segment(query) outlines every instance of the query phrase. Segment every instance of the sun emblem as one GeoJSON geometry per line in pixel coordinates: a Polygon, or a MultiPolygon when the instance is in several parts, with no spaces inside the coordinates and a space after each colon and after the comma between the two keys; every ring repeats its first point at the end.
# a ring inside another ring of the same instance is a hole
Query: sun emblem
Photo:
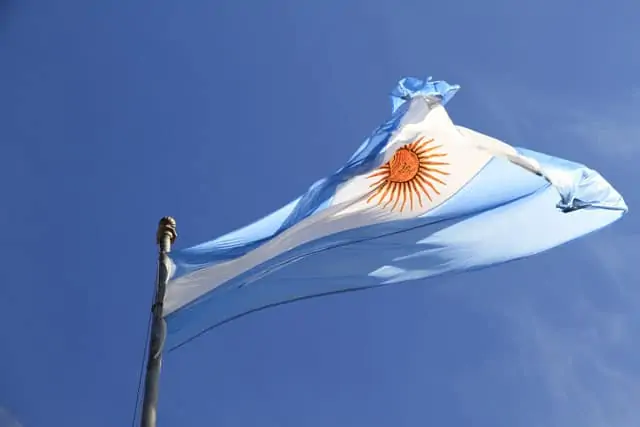
{"type": "Polygon", "coordinates": [[[443,180],[449,173],[443,170],[449,163],[439,160],[448,155],[438,151],[443,145],[433,145],[434,139],[425,140],[421,137],[416,141],[397,150],[392,159],[366,178],[378,178],[370,186],[372,193],[366,203],[370,203],[376,200],[378,205],[383,204],[383,209],[392,203],[391,212],[398,207],[401,213],[408,204],[410,209],[414,209],[414,199],[418,202],[419,206],[423,208],[422,195],[426,196],[432,202],[432,194],[440,195],[437,186],[447,185],[443,180]]]}

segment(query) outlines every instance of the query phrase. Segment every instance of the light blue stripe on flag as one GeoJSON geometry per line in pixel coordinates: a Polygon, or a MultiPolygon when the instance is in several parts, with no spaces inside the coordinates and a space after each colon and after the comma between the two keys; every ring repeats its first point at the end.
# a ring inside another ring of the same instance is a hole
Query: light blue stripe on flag
{"type": "Polygon", "coordinates": [[[391,119],[376,130],[342,169],[314,184],[304,195],[278,211],[249,226],[214,240],[170,254],[175,268],[167,290],[165,314],[169,329],[169,347],[174,348],[218,325],[250,312],[301,299],[466,271],[489,266],[539,253],[604,227],[621,217],[627,209],[622,197],[596,172],[582,165],[524,149],[517,149],[485,135],[453,125],[442,106],[459,88],[445,83],[406,78],[402,80],[392,94],[394,112],[391,119]]]}

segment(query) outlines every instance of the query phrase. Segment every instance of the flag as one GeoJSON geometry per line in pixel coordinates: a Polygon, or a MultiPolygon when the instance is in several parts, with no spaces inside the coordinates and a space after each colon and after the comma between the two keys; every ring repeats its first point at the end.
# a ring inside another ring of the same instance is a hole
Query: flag
{"type": "Polygon", "coordinates": [[[620,194],[597,172],[581,164],[511,145],[473,130],[454,125],[444,106],[460,88],[445,82],[407,78],[400,81],[392,94],[393,109],[391,117],[371,134],[342,168],[311,185],[306,193],[280,209],[247,226],[223,236],[170,254],[172,265],[163,311],[168,323],[168,348],[175,348],[225,322],[251,312],[303,299],[399,283],[481,268],[537,254],[601,228],[620,218],[628,210],[620,194]]]}

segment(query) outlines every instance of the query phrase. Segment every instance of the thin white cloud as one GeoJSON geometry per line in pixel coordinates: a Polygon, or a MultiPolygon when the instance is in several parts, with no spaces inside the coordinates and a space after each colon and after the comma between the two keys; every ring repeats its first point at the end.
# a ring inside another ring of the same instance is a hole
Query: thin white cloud
{"type": "Polygon", "coordinates": [[[587,247],[600,268],[605,271],[608,279],[607,285],[612,288],[614,292],[618,293],[622,299],[630,304],[635,304],[636,308],[640,308],[640,274],[636,266],[637,249],[640,244],[640,234],[631,231],[623,233],[613,229],[608,229],[603,232],[604,234],[601,239],[588,241],[587,247]]]}
{"type": "Polygon", "coordinates": [[[522,299],[505,310],[513,331],[513,336],[520,355],[520,365],[534,370],[551,405],[551,412],[543,415],[539,421],[547,427],[575,426],[586,427],[622,427],[640,424],[640,356],[636,338],[640,332],[640,275],[635,268],[634,255],[639,239],[637,235],[627,234],[619,235],[613,229],[605,231],[598,239],[586,240],[581,248],[591,266],[597,266],[602,274],[594,278],[592,283],[574,287],[574,295],[564,302],[563,312],[558,316],[549,316],[549,312],[533,301],[522,299]],[[595,295],[606,295],[606,301],[602,301],[595,295]]]}
{"type": "Polygon", "coordinates": [[[469,92],[504,133],[505,139],[512,144],[530,146],[535,150],[542,147],[531,146],[533,138],[556,142],[556,147],[561,150],[568,145],[566,139],[571,139],[570,145],[574,148],[577,143],[599,155],[618,159],[622,156],[640,155],[640,123],[637,119],[640,114],[640,88],[631,88],[625,93],[613,94],[606,99],[589,99],[555,92],[542,86],[528,87],[525,82],[506,79],[498,81],[483,80],[482,84],[463,88],[469,92]]]}
{"type": "Polygon", "coordinates": [[[574,135],[589,144],[589,147],[604,156],[628,156],[640,154],[640,123],[637,119],[640,114],[640,91],[631,91],[629,94],[609,103],[596,103],[587,108],[574,108],[566,112],[566,122],[563,130],[574,135]]]}
{"type": "Polygon", "coordinates": [[[7,408],[0,406],[0,427],[24,427],[7,408]]]}
{"type": "Polygon", "coordinates": [[[603,427],[640,425],[640,411],[637,406],[640,401],[640,371],[622,366],[618,359],[632,354],[631,321],[623,312],[613,313],[598,313],[596,307],[581,300],[585,308],[584,326],[577,328],[566,328],[547,319],[532,310],[519,312],[517,318],[519,325],[517,333],[524,364],[536,370],[550,399],[552,409],[544,421],[547,426],[558,426],[603,427]]]}

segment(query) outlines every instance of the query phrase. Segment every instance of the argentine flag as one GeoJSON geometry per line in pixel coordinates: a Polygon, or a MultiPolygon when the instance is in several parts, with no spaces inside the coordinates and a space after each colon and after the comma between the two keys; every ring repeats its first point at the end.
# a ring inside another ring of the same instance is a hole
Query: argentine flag
{"type": "Polygon", "coordinates": [[[444,107],[460,88],[445,82],[407,78],[400,81],[392,94],[393,112],[389,120],[374,131],[342,168],[313,184],[306,193],[280,209],[243,228],[213,240],[170,253],[172,265],[164,306],[170,350],[225,322],[251,312],[297,300],[427,278],[489,266],[539,253],[601,228],[620,218],[628,210],[620,194],[596,171],[576,163],[511,145],[453,123],[444,107]]]}

